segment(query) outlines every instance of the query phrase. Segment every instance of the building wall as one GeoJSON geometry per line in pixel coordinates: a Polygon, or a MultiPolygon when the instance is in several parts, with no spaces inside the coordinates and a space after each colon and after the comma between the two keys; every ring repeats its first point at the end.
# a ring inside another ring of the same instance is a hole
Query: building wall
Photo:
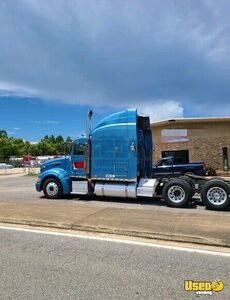
{"type": "Polygon", "coordinates": [[[190,162],[197,162],[202,161],[211,166],[219,170],[223,170],[223,147],[228,147],[229,161],[230,159],[230,121],[220,122],[204,122],[194,121],[191,123],[176,123],[170,124],[170,123],[161,125],[153,124],[152,123],[153,145],[154,143],[153,152],[153,158],[154,162],[155,162],[162,157],[162,151],[189,150],[189,158],[190,162]],[[187,129],[187,137],[189,141],[181,142],[172,142],[166,143],[162,142],[162,138],[161,133],[163,129],[187,129]]]}

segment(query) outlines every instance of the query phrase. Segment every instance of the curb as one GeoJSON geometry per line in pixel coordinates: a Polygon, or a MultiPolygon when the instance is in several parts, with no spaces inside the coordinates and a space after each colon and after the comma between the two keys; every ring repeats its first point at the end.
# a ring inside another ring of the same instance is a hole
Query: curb
{"type": "Polygon", "coordinates": [[[3,223],[19,225],[26,225],[35,227],[39,227],[59,229],[78,231],[90,232],[95,233],[101,233],[133,237],[149,239],[163,241],[173,242],[186,243],[206,246],[210,246],[230,248],[230,245],[222,240],[218,239],[210,239],[205,237],[197,236],[190,236],[170,234],[166,233],[148,232],[133,231],[114,228],[102,227],[84,226],[77,224],[64,224],[52,222],[37,221],[31,220],[21,220],[10,218],[12,219],[4,218],[0,218],[0,223],[3,223]]]}

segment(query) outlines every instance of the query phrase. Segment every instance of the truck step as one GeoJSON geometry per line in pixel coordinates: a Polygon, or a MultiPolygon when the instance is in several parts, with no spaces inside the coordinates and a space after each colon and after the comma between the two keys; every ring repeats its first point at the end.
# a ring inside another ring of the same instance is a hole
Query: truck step
{"type": "Polygon", "coordinates": [[[86,181],[72,181],[72,190],[71,194],[75,194],[86,195],[88,192],[88,182],[86,181]]]}
{"type": "Polygon", "coordinates": [[[157,185],[158,185],[159,181],[158,179],[155,179],[141,178],[138,184],[137,191],[137,196],[142,197],[153,197],[155,193],[157,185]]]}

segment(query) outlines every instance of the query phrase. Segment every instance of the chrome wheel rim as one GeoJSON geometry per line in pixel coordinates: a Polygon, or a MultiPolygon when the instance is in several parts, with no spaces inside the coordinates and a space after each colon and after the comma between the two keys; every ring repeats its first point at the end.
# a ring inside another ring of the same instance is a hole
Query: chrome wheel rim
{"type": "Polygon", "coordinates": [[[58,192],[58,185],[54,182],[49,182],[46,188],[46,191],[49,196],[55,196],[58,192]]]}
{"type": "Polygon", "coordinates": [[[209,189],[207,193],[207,197],[208,201],[214,205],[220,205],[224,204],[228,197],[227,194],[223,188],[219,187],[213,187],[209,189]]]}
{"type": "Polygon", "coordinates": [[[179,186],[174,186],[170,187],[167,194],[168,194],[168,197],[172,202],[177,203],[182,202],[185,198],[185,192],[183,188],[179,186]]]}

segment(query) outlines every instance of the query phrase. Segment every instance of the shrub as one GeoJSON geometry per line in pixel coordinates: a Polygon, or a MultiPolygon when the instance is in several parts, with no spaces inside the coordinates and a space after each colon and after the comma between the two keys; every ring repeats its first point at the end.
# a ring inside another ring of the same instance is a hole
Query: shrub
{"type": "Polygon", "coordinates": [[[208,165],[206,169],[207,171],[207,175],[212,176],[216,176],[217,174],[216,169],[212,166],[208,165]]]}

